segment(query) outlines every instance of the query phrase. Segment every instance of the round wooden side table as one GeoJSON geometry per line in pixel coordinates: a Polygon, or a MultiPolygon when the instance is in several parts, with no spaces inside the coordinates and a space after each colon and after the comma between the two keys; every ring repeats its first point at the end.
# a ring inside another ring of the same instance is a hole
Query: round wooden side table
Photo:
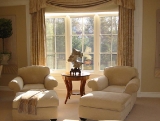
{"type": "Polygon", "coordinates": [[[64,73],[63,72],[62,77],[65,83],[67,89],[67,93],[65,103],[66,105],[67,100],[70,99],[70,96],[75,94],[73,90],[72,89],[72,81],[81,81],[80,86],[80,93],[76,93],[76,94],[80,94],[82,97],[85,93],[85,85],[88,78],[89,80],[90,73],[86,72],[81,72],[81,75],[77,75],[73,76],[75,75],[70,75],[70,73],[64,73]]]}

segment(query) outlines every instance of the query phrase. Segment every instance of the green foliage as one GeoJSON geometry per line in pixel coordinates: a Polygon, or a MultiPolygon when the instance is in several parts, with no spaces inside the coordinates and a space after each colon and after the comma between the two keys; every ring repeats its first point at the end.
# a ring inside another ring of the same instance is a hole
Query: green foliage
{"type": "Polygon", "coordinates": [[[12,34],[12,21],[9,19],[1,18],[0,21],[0,38],[2,38],[2,39],[10,37],[12,34]]]}
{"type": "Polygon", "coordinates": [[[0,38],[2,38],[3,52],[1,53],[6,53],[4,49],[4,38],[7,38],[11,36],[12,34],[12,21],[9,19],[1,18],[0,21],[0,38]]]}

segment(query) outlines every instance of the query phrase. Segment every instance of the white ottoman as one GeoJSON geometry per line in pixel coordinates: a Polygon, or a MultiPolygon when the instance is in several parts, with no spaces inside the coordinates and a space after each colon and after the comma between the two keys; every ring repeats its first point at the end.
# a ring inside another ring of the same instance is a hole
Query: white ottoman
{"type": "Polygon", "coordinates": [[[126,116],[127,116],[130,111],[132,106],[131,105],[131,95],[124,93],[105,92],[100,91],[96,91],[89,93],[85,95],[80,98],[79,107],[79,115],[80,119],[85,121],[86,119],[99,120],[124,120],[126,116]]]}
{"type": "Polygon", "coordinates": [[[57,109],[57,108],[59,104],[59,100],[57,94],[54,90],[46,90],[45,92],[44,90],[42,97],[40,97],[37,103],[37,115],[33,115],[21,113],[18,112],[18,108],[21,96],[24,95],[25,92],[20,92],[16,93],[16,95],[13,101],[12,106],[12,116],[14,121],[19,120],[48,120],[50,119],[52,121],[56,121],[58,116],[57,109]]]}

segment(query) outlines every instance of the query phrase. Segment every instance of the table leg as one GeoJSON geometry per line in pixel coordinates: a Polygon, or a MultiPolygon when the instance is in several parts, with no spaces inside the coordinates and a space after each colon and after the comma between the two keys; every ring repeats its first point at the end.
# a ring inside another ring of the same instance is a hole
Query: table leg
{"type": "Polygon", "coordinates": [[[80,90],[80,94],[82,97],[85,93],[85,88],[86,80],[81,80],[80,90]]]}
{"type": "Polygon", "coordinates": [[[65,103],[66,104],[68,97],[70,100],[70,90],[69,81],[68,80],[64,80],[67,90],[67,93],[65,103]]]}
{"type": "Polygon", "coordinates": [[[69,86],[70,96],[72,95],[72,80],[69,80],[68,84],[69,82],[69,86]]]}

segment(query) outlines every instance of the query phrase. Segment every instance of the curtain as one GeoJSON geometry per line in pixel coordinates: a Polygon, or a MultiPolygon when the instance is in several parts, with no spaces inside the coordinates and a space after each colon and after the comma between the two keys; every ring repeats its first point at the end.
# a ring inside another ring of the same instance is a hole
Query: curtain
{"type": "Polygon", "coordinates": [[[117,63],[118,65],[127,66],[134,66],[134,34],[134,13],[135,5],[134,0],[115,0],[115,2],[118,6],[119,4],[119,19],[118,36],[118,50],[117,63]]]}
{"type": "Polygon", "coordinates": [[[120,5],[118,6],[123,6],[125,8],[129,9],[133,9],[134,11],[135,7],[135,0],[113,0],[115,4],[120,5]]]}
{"type": "Polygon", "coordinates": [[[31,64],[34,65],[45,65],[45,59],[46,61],[45,56],[45,14],[46,0],[30,0],[30,11],[32,24],[31,29],[31,36],[32,34],[31,39],[31,64]]]}
{"type": "Polygon", "coordinates": [[[47,4],[48,4],[61,7],[70,8],[85,8],[95,6],[106,3],[107,2],[112,1],[110,0],[47,0],[47,4]]]}
{"type": "Polygon", "coordinates": [[[45,21],[44,17],[46,4],[48,4],[61,7],[72,8],[85,8],[95,6],[106,3],[110,1],[112,1],[117,5],[119,6],[119,15],[118,44],[118,55],[117,59],[118,65],[134,66],[133,65],[133,59],[134,37],[133,39],[134,33],[133,34],[134,28],[134,22],[133,24],[134,19],[133,12],[135,8],[135,5],[134,0],[30,0],[30,10],[32,21],[32,31],[31,29],[32,34],[31,43],[32,44],[31,48],[32,54],[31,58],[32,62],[30,63],[37,65],[45,65],[45,21]]]}

